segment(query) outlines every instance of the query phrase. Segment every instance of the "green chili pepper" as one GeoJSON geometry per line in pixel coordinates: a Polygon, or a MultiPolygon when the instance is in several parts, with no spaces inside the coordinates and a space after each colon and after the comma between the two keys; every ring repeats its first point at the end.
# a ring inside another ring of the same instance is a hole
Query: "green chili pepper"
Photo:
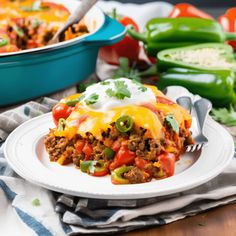
{"type": "Polygon", "coordinates": [[[157,54],[158,66],[158,71],[165,71],[171,67],[186,68],[202,70],[213,70],[211,71],[220,70],[227,70],[236,69],[236,61],[235,61],[232,47],[228,45],[219,43],[208,43],[206,44],[199,44],[192,46],[183,47],[172,49],[163,50],[157,54]]]}
{"type": "Polygon", "coordinates": [[[106,147],[103,152],[106,158],[109,160],[113,159],[114,155],[115,157],[115,152],[110,148],[106,147]]]}
{"type": "Polygon", "coordinates": [[[120,132],[125,133],[131,130],[133,126],[134,122],[132,118],[130,116],[124,115],[125,116],[120,116],[122,117],[118,118],[115,124],[116,127],[120,132]]]}
{"type": "Polygon", "coordinates": [[[8,44],[8,40],[3,38],[0,38],[0,47],[6,46],[8,44]]]}
{"type": "Polygon", "coordinates": [[[65,129],[66,121],[64,118],[60,118],[58,122],[58,128],[57,126],[58,131],[63,131],[65,129]]]}
{"type": "Polygon", "coordinates": [[[111,175],[111,179],[113,184],[129,184],[129,180],[123,177],[124,173],[128,172],[134,167],[132,166],[122,166],[118,168],[117,168],[113,171],[112,171],[111,175]]]}
{"type": "Polygon", "coordinates": [[[186,87],[189,91],[195,94],[198,94],[203,97],[207,98],[212,101],[215,106],[224,106],[234,102],[235,100],[234,83],[235,75],[232,71],[228,70],[216,71],[211,71],[193,70],[185,68],[171,68],[164,73],[160,74],[160,79],[158,82],[158,88],[163,89],[168,86],[173,85],[177,85],[186,87]]]}
{"type": "Polygon", "coordinates": [[[134,29],[130,28],[128,30],[129,35],[135,39],[143,41],[147,50],[150,55],[155,56],[157,52],[163,49],[170,48],[187,45],[192,45],[200,43],[214,42],[219,43],[223,43],[228,40],[236,39],[236,33],[226,33],[218,22],[214,20],[197,18],[154,18],[149,21],[146,25],[146,31],[143,33],[137,33],[134,29]]]}

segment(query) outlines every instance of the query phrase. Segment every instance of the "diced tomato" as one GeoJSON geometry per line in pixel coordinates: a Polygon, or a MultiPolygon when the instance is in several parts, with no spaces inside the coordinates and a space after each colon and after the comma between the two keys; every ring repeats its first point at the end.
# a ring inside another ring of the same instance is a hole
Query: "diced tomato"
{"type": "Polygon", "coordinates": [[[86,156],[87,159],[86,160],[90,158],[93,151],[92,145],[87,142],[86,142],[82,150],[82,151],[86,156]]]}
{"type": "Polygon", "coordinates": [[[120,141],[116,140],[112,145],[112,150],[116,152],[118,152],[119,148],[120,150],[121,145],[120,141]]]}
{"type": "Polygon", "coordinates": [[[128,145],[123,145],[116,154],[113,161],[110,166],[111,171],[112,170],[118,167],[123,165],[130,164],[134,161],[135,155],[135,153],[129,150],[127,146],[128,145]]]}
{"type": "Polygon", "coordinates": [[[192,124],[192,120],[190,119],[184,121],[185,127],[187,129],[189,129],[190,128],[192,124]]]}
{"type": "Polygon", "coordinates": [[[174,173],[176,157],[175,154],[171,153],[165,153],[160,155],[159,154],[158,159],[161,165],[161,167],[165,172],[168,177],[173,175],[174,173]]]}
{"type": "Polygon", "coordinates": [[[60,118],[67,119],[73,110],[74,108],[67,105],[63,103],[59,103],[55,105],[52,110],[53,119],[55,124],[57,125],[60,118]]]}
{"type": "Polygon", "coordinates": [[[137,157],[135,159],[135,165],[140,169],[144,169],[147,164],[148,164],[148,161],[144,160],[143,158],[137,157]]]}
{"type": "Polygon", "coordinates": [[[168,104],[166,105],[171,105],[175,104],[175,103],[167,98],[160,96],[156,96],[156,99],[157,103],[168,104]]]}
{"type": "Polygon", "coordinates": [[[83,140],[78,140],[75,144],[76,151],[80,154],[82,153],[83,148],[85,144],[85,141],[83,140]]]}

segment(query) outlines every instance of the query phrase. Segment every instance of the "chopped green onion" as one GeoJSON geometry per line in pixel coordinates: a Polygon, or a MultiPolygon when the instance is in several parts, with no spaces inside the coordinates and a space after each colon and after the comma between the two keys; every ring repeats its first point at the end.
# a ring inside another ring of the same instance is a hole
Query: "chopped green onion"
{"type": "Polygon", "coordinates": [[[116,127],[120,132],[125,133],[131,130],[133,126],[134,122],[132,118],[130,116],[124,115],[125,116],[120,116],[122,117],[118,118],[115,124],[116,127]]]}

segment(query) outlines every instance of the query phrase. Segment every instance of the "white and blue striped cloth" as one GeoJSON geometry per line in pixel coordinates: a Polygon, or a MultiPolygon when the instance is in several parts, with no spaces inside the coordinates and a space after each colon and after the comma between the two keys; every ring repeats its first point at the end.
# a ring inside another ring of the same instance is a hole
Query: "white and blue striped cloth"
{"type": "MultiPolygon", "coordinates": [[[[0,114],[0,203],[0,235],[9,236],[17,236],[21,235],[28,236],[36,235],[41,236],[57,236],[98,233],[103,234],[109,234],[117,232],[124,232],[150,226],[166,224],[215,207],[235,202],[236,200],[236,159],[232,159],[231,163],[222,174],[205,184],[191,190],[168,196],[156,198],[135,200],[108,200],[79,198],[59,193],[52,192],[32,184],[16,175],[8,165],[3,154],[3,148],[4,142],[7,136],[12,130],[25,121],[31,118],[49,111],[56,101],[49,98],[41,99],[36,102],[30,102],[14,109],[5,112],[0,114]],[[37,199],[38,204],[31,204],[37,199]]],[[[132,17],[137,21],[142,28],[146,20],[156,16],[165,16],[171,10],[171,5],[167,3],[156,2],[139,6],[132,4],[124,5],[110,1],[106,3],[100,1],[99,4],[106,11],[110,11],[111,7],[116,7],[119,13],[123,13],[132,17]]],[[[99,66],[97,73],[103,78],[107,78],[110,74],[99,66]]],[[[54,97],[58,99],[66,96],[67,91],[54,97]]],[[[76,91],[73,87],[68,93],[73,93],[76,91]]]]}
{"type": "Polygon", "coordinates": [[[157,225],[163,225],[206,210],[219,206],[235,202],[236,198],[236,159],[234,158],[224,172],[214,179],[205,184],[191,190],[168,196],[147,199],[131,200],[106,200],[81,198],[53,192],[34,185],[22,179],[13,172],[6,162],[3,153],[3,149],[4,141],[10,131],[26,120],[30,118],[49,111],[56,101],[48,98],[44,98],[38,102],[30,102],[19,107],[0,114],[0,137],[2,141],[0,150],[0,234],[9,236],[22,235],[26,236],[31,235],[47,236],[56,235],[62,236],[67,235],[101,233],[106,233],[125,232],[136,229],[157,225]],[[39,200],[39,205],[31,204],[35,199],[39,200]]]}

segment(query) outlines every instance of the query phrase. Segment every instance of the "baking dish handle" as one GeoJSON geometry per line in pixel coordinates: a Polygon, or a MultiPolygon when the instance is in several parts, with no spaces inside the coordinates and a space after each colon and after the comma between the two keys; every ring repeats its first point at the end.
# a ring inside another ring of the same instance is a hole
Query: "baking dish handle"
{"type": "Polygon", "coordinates": [[[126,28],[117,21],[106,15],[105,16],[105,20],[104,24],[100,30],[92,35],[85,38],[84,42],[89,43],[103,45],[108,45],[113,44],[119,41],[124,37],[126,32],[126,28]]]}

